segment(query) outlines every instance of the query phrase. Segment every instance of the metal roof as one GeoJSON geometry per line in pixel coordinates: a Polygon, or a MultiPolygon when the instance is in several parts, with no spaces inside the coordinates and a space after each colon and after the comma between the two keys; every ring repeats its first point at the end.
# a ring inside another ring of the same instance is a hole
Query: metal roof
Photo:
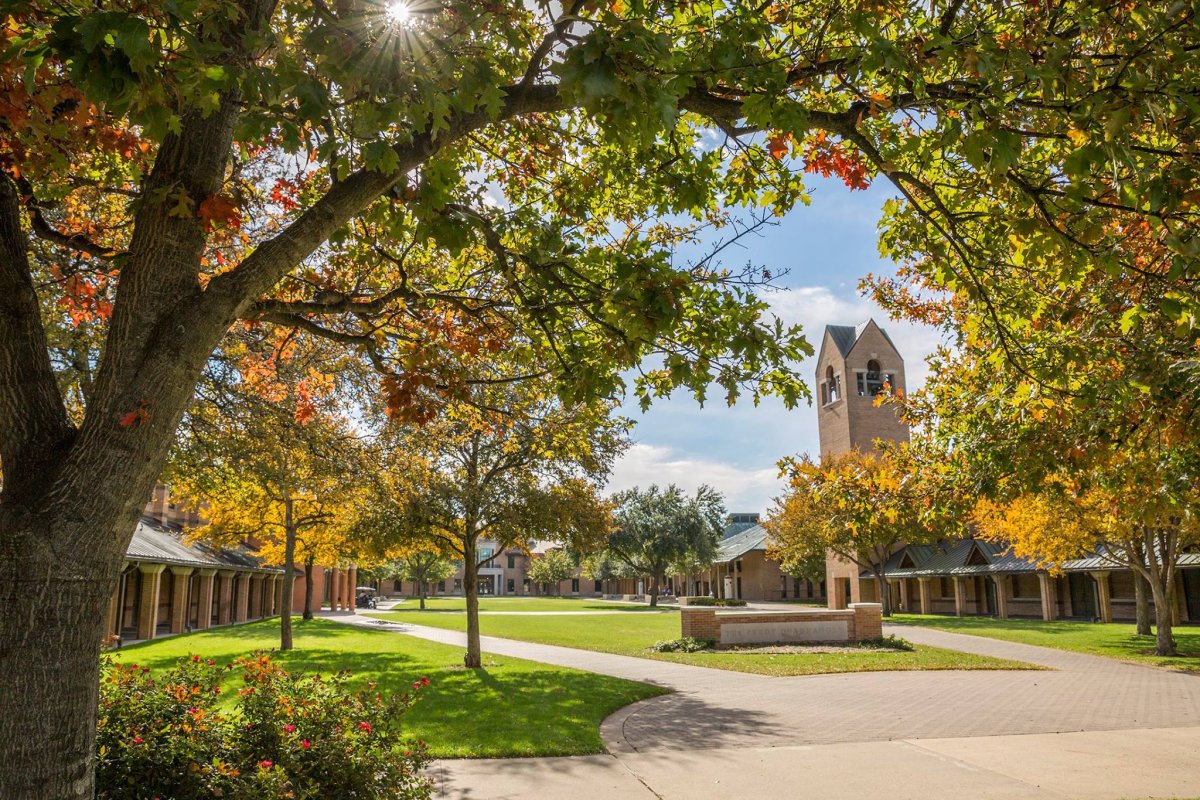
{"type": "Polygon", "coordinates": [[[734,560],[752,551],[766,551],[767,530],[762,525],[755,525],[747,529],[727,537],[720,542],[715,562],[722,563],[734,560]]]}
{"type": "Polygon", "coordinates": [[[247,548],[215,548],[202,543],[185,543],[182,531],[161,525],[144,518],[137,525],[125,555],[125,560],[207,568],[253,570],[279,572],[276,568],[267,567],[247,548]]]}
{"type": "MultiPolygon", "coordinates": [[[[1014,555],[1006,545],[978,539],[959,539],[932,545],[909,545],[889,557],[886,574],[893,578],[1018,573],[1036,572],[1040,566],[1034,561],[1014,555]]],[[[1120,553],[1106,554],[1099,551],[1088,556],[1063,562],[1060,567],[1065,571],[1085,571],[1121,568],[1120,553]]],[[[1200,553],[1187,553],[1180,556],[1178,565],[1185,567],[1200,566],[1200,553]]],[[[864,571],[862,577],[870,577],[870,572],[864,571]]]]}
{"type": "MultiPolygon", "coordinates": [[[[843,358],[845,358],[853,348],[867,327],[872,323],[874,319],[870,319],[855,326],[835,325],[826,325],[826,331],[833,340],[843,358]]],[[[888,343],[898,354],[898,350],[885,329],[876,323],[877,328],[888,343]]]]}

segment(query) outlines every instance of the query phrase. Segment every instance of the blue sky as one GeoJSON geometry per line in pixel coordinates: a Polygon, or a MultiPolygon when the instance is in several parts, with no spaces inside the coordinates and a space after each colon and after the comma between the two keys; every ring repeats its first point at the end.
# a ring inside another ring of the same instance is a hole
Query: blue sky
{"type": "MultiPolygon", "coordinates": [[[[931,328],[888,320],[886,313],[856,291],[860,279],[868,273],[891,274],[895,266],[878,255],[877,224],[889,188],[881,183],[866,191],[851,192],[839,181],[808,176],[812,204],[799,207],[757,236],[743,241],[741,249],[725,251],[724,263],[732,268],[750,261],[776,272],[789,271],[777,281],[782,290],[765,295],[778,315],[787,323],[799,323],[816,350],[826,324],[855,324],[873,316],[889,332],[905,360],[908,389],[920,388],[925,377],[924,357],[938,345],[939,335],[931,328]]],[[[616,490],[636,485],[675,483],[689,490],[705,482],[724,492],[728,510],[766,512],[781,488],[775,464],[781,457],[818,450],[818,438],[815,407],[805,404],[789,411],[772,398],[755,407],[748,398],[729,409],[720,397],[713,398],[702,408],[687,395],[657,402],[644,414],[631,402],[623,412],[638,423],[633,435],[635,444],[616,466],[608,488],[616,490]]],[[[798,366],[811,388],[815,356],[798,366]]]]}

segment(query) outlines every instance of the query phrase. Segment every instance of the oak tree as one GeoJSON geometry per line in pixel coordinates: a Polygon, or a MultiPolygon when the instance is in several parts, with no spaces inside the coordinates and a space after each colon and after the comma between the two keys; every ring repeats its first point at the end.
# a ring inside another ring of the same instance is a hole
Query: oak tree
{"type": "Polygon", "coordinates": [[[612,395],[651,352],[662,358],[634,378],[632,390],[647,402],[677,387],[804,396],[786,361],[807,351],[796,333],[773,325],[741,279],[710,260],[672,261],[670,248],[761,207],[780,214],[804,199],[804,172],[837,176],[853,191],[883,175],[902,195],[888,210],[886,247],[894,254],[929,252],[920,269],[987,291],[987,281],[1033,261],[1056,264],[1064,284],[1078,287],[1131,259],[1118,245],[1139,228],[1164,248],[1146,274],[1167,287],[1162,304],[1137,304],[1151,313],[1187,323],[1197,304],[1179,281],[1195,279],[1195,12],[1188,4],[931,2],[725,4],[668,0],[550,3],[408,0],[405,15],[366,1],[192,0],[95,4],[71,0],[11,4],[0,32],[0,354],[0,565],[6,613],[0,620],[0,694],[21,704],[0,720],[0,794],[11,797],[89,797],[97,644],[122,555],[204,365],[235,319],[304,330],[352,348],[386,374],[381,385],[397,412],[419,420],[437,414],[437,399],[462,390],[458,354],[498,349],[516,331],[553,356],[547,378],[571,402],[612,395]],[[1114,205],[1128,218],[1108,228],[1114,205]]]}

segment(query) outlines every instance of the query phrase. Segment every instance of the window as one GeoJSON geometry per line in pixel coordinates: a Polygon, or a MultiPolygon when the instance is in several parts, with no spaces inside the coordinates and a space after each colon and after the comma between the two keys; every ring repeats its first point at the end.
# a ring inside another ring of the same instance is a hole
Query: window
{"type": "Polygon", "coordinates": [[[1040,598],[1040,589],[1039,580],[1036,575],[1028,574],[1018,574],[1013,577],[1012,582],[1012,597],[1015,599],[1040,598]]]}
{"type": "Polygon", "coordinates": [[[835,403],[841,398],[840,375],[835,374],[832,366],[827,366],[824,387],[823,399],[826,404],[835,403]]]}
{"type": "Polygon", "coordinates": [[[602,592],[602,580],[594,580],[594,592],[602,592]]]}
{"type": "Polygon", "coordinates": [[[509,578],[506,582],[506,592],[509,594],[513,594],[515,591],[515,579],[509,578]]]}
{"type": "MultiPolygon", "coordinates": [[[[446,590],[446,584],[444,580],[438,582],[437,589],[439,593],[444,593],[446,590]]],[[[461,588],[461,580],[455,580],[455,589],[457,590],[461,588]]]]}
{"type": "Polygon", "coordinates": [[[571,580],[571,593],[579,593],[580,589],[580,580],[577,578],[571,580]]]}
{"type": "Polygon", "coordinates": [[[507,557],[507,565],[508,569],[515,569],[515,555],[509,554],[507,557]]]}
{"type": "Polygon", "coordinates": [[[884,372],[877,360],[873,359],[868,362],[866,371],[856,371],[856,388],[859,396],[875,396],[883,392],[883,388],[885,384],[889,387],[894,388],[896,384],[896,377],[894,372],[884,372]]]}
{"type": "Polygon", "coordinates": [[[954,598],[954,591],[953,580],[948,577],[942,577],[939,579],[940,593],[940,598],[954,598]]]}

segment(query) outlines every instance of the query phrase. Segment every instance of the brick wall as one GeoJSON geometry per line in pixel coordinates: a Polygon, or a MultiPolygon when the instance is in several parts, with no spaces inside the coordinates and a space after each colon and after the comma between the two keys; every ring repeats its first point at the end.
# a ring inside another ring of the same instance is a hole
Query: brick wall
{"type": "MultiPolygon", "coordinates": [[[[721,647],[721,632],[723,627],[744,624],[779,623],[814,623],[845,622],[848,642],[861,641],[877,638],[882,635],[881,605],[872,603],[854,604],[847,610],[816,609],[789,611],[763,611],[719,609],[714,607],[683,606],[680,611],[682,636],[715,641],[721,647]]],[[[791,641],[818,641],[820,639],[801,636],[791,641]]]]}

